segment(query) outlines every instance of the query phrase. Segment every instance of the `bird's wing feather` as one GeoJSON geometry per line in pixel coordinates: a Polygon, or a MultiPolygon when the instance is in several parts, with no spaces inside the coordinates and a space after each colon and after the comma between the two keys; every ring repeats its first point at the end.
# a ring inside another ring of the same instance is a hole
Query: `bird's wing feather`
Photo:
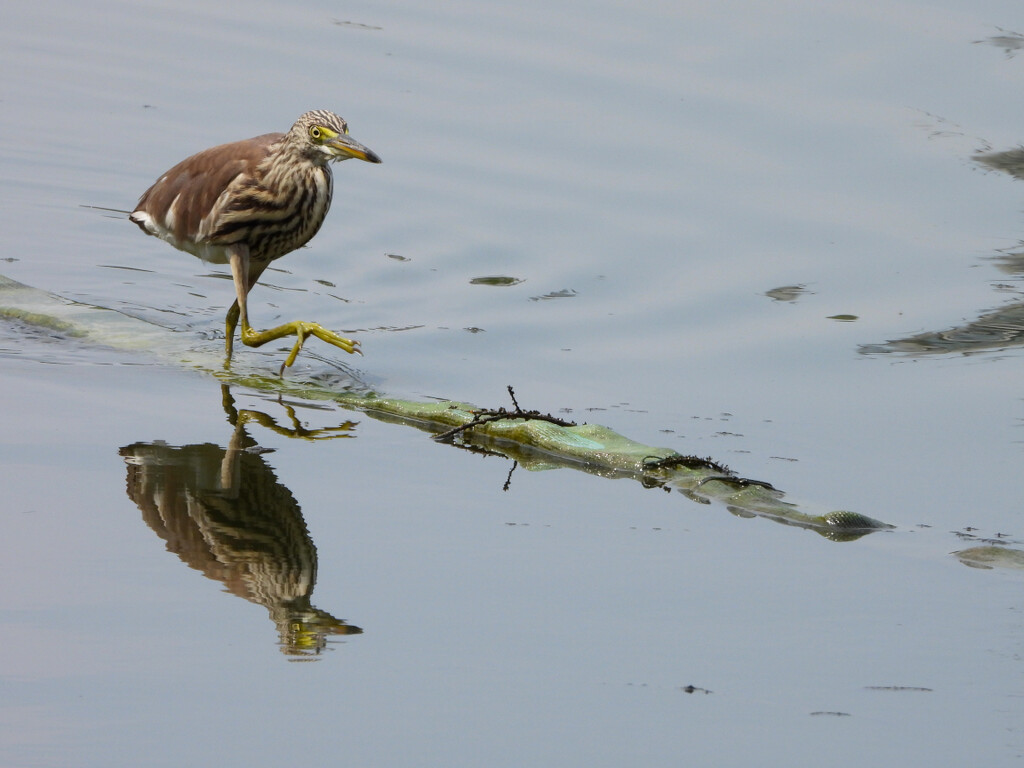
{"type": "Polygon", "coordinates": [[[171,234],[180,243],[194,243],[210,230],[210,222],[203,223],[203,216],[213,211],[219,198],[233,184],[252,174],[253,170],[266,158],[272,146],[284,136],[279,133],[272,133],[241,141],[209,148],[184,160],[169,170],[140,197],[136,212],[145,212],[154,223],[171,234]]]}

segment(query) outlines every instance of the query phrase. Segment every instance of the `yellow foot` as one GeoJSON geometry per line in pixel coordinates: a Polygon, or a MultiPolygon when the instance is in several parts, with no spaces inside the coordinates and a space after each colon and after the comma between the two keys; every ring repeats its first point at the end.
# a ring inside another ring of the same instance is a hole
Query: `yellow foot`
{"type": "Polygon", "coordinates": [[[248,346],[259,346],[286,336],[293,335],[297,337],[295,344],[282,366],[282,374],[284,369],[293,365],[298,354],[308,336],[314,336],[347,352],[362,354],[359,342],[342,336],[326,329],[314,322],[296,321],[263,331],[257,331],[244,324],[241,330],[241,341],[248,346]]]}
{"type": "Polygon", "coordinates": [[[339,335],[315,323],[298,321],[292,325],[296,326],[295,334],[297,337],[296,342],[281,368],[282,375],[285,368],[291,367],[294,363],[307,335],[312,335],[324,341],[342,349],[350,354],[355,353],[362,354],[359,342],[339,335]]]}

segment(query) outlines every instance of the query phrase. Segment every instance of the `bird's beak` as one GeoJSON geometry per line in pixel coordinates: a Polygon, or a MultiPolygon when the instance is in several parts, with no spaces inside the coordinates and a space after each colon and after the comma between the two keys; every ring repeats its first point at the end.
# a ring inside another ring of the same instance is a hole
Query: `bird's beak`
{"type": "Polygon", "coordinates": [[[345,134],[341,134],[327,142],[326,145],[331,148],[335,160],[344,160],[350,158],[355,158],[372,163],[382,163],[381,159],[372,151],[345,134]]]}

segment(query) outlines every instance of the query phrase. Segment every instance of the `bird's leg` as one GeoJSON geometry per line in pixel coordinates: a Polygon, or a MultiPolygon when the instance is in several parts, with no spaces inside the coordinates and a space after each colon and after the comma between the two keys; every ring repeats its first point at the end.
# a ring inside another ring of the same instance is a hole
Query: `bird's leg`
{"type": "Polygon", "coordinates": [[[233,336],[234,328],[240,318],[242,329],[241,334],[243,343],[249,344],[245,338],[247,330],[251,331],[247,316],[247,296],[250,289],[255,283],[265,266],[259,265],[255,266],[255,274],[251,274],[254,268],[250,261],[248,246],[241,244],[231,246],[228,250],[229,260],[237,299],[227,313],[227,324],[231,332],[228,336],[233,336]]]}
{"type": "Polygon", "coordinates": [[[234,334],[238,323],[240,312],[239,302],[236,300],[229,309],[226,318],[226,336],[225,343],[227,360],[230,360],[232,355],[233,341],[234,334]]]}
{"type": "Polygon", "coordinates": [[[245,345],[256,347],[292,334],[297,337],[295,344],[282,366],[282,371],[293,364],[307,337],[314,336],[347,352],[361,354],[359,342],[341,336],[313,322],[295,321],[264,331],[256,331],[249,325],[247,315],[247,295],[265,269],[267,264],[250,262],[248,247],[244,245],[235,245],[228,250],[237,299],[227,315],[228,343],[228,353],[236,322],[241,321],[240,338],[245,345]]]}
{"type": "Polygon", "coordinates": [[[244,343],[245,330],[248,326],[246,306],[247,293],[254,282],[249,279],[250,264],[248,247],[244,244],[230,247],[228,251],[229,261],[236,293],[236,299],[228,310],[226,317],[226,339],[225,344],[227,360],[226,365],[230,363],[233,349],[233,338],[240,318],[242,323],[242,334],[244,343]]]}

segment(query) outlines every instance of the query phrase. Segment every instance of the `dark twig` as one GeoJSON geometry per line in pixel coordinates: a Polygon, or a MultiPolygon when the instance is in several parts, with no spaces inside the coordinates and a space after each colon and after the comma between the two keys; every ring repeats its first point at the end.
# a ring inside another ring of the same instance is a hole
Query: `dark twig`
{"type": "Polygon", "coordinates": [[[509,411],[502,407],[496,410],[484,409],[474,412],[474,418],[465,424],[453,428],[434,436],[433,439],[440,442],[451,442],[455,436],[479,426],[498,421],[519,419],[544,421],[558,426],[569,427],[576,426],[575,422],[563,420],[549,414],[543,414],[535,410],[525,411],[521,409],[515,397],[514,390],[510,384],[508,390],[515,410],[509,411]]]}
{"type": "Polygon", "coordinates": [[[707,469],[727,475],[732,475],[731,470],[725,465],[717,462],[710,457],[704,458],[694,456],[673,455],[663,458],[650,457],[644,461],[643,467],[645,471],[683,467],[689,469],[707,469]]]}
{"type": "Polygon", "coordinates": [[[451,442],[450,445],[461,450],[487,458],[494,457],[507,460],[509,457],[504,453],[479,446],[466,443],[457,443],[451,442]]]}
{"type": "Polygon", "coordinates": [[[507,385],[507,390],[509,394],[513,404],[517,412],[521,412],[521,409],[516,399],[514,391],[512,385],[507,385]]]}
{"type": "Polygon", "coordinates": [[[767,490],[776,491],[775,487],[768,482],[733,476],[711,476],[700,480],[697,484],[697,488],[709,482],[719,482],[737,489],[743,489],[751,487],[760,487],[767,490]]]}
{"type": "MultiPolygon", "coordinates": [[[[664,458],[650,457],[644,460],[643,469],[646,474],[655,470],[670,469],[681,467],[694,470],[708,470],[717,474],[700,479],[696,487],[715,481],[740,489],[756,486],[772,491],[776,490],[770,483],[736,476],[728,467],[709,458],[701,458],[694,456],[672,455],[664,458]]],[[[650,482],[653,487],[660,485],[660,481],[651,478],[650,482]]]]}
{"type": "Polygon", "coordinates": [[[502,490],[506,492],[510,489],[512,475],[518,466],[518,461],[514,461],[509,471],[505,482],[502,490]]]}

